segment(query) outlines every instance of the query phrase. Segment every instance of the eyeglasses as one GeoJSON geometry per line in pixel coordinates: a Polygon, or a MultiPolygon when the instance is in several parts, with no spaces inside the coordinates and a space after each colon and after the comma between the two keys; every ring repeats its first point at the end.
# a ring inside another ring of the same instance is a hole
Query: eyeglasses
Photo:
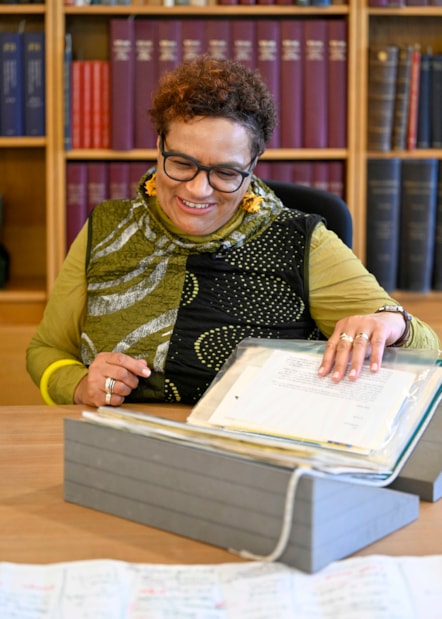
{"type": "Polygon", "coordinates": [[[192,157],[174,152],[166,152],[164,149],[164,136],[161,136],[160,143],[160,147],[163,160],[163,168],[166,175],[171,179],[177,181],[185,182],[193,180],[201,171],[206,171],[209,185],[216,190],[225,193],[232,193],[239,190],[245,179],[250,175],[256,159],[254,158],[246,171],[237,169],[233,167],[219,165],[211,166],[204,166],[192,157]]]}

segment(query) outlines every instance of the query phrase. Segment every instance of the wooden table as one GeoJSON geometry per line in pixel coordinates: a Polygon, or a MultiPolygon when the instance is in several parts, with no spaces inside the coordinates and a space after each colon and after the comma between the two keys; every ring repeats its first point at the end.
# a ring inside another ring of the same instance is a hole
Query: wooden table
{"type": "MultiPolygon", "coordinates": [[[[63,420],[66,416],[79,418],[84,407],[72,406],[2,406],[0,413],[0,560],[19,563],[40,563],[105,558],[134,562],[175,564],[234,562],[242,559],[221,549],[66,502],[63,498],[63,420]]],[[[421,503],[420,516],[416,522],[365,548],[356,554],[422,555],[442,553],[442,501],[435,503],[421,503]]],[[[162,405],[129,407],[183,420],[189,412],[190,407],[162,405]]]]}

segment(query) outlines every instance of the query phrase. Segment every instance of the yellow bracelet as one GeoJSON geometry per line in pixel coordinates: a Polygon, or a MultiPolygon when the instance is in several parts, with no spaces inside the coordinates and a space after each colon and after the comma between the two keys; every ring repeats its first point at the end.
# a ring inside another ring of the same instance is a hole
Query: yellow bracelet
{"type": "Polygon", "coordinates": [[[53,373],[62,367],[72,365],[84,365],[79,361],[71,359],[62,359],[54,362],[47,367],[43,373],[40,383],[40,391],[43,399],[46,404],[51,405],[57,405],[51,398],[48,391],[48,386],[49,380],[53,373]]]}

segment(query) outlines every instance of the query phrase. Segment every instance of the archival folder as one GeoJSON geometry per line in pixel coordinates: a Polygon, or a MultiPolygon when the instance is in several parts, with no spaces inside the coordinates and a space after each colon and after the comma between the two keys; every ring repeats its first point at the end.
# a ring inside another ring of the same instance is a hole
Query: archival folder
{"type": "MultiPolygon", "coordinates": [[[[192,413],[192,423],[178,422],[122,408],[103,407],[96,412],[84,411],[82,420],[65,419],[65,500],[238,552],[247,559],[277,560],[311,573],[338,559],[345,557],[416,519],[419,508],[419,496],[383,487],[391,483],[427,426],[440,398],[440,368],[434,370],[435,363],[423,360],[419,353],[407,357],[403,370],[409,373],[416,370],[411,391],[428,400],[428,406],[417,414],[409,402],[401,405],[399,414],[391,416],[393,432],[399,431],[401,438],[391,449],[391,438],[377,450],[368,454],[302,441],[295,441],[239,430],[232,430],[204,424],[194,425],[196,416],[212,414],[215,402],[222,399],[219,388],[221,384],[225,395],[235,383],[230,374],[226,391],[225,378],[238,359],[233,359],[212,386],[192,413]],[[387,460],[392,454],[396,457],[392,467],[387,460]],[[408,433],[405,437],[400,433],[405,425],[408,433]]],[[[250,357],[259,365],[275,348],[267,342],[266,351],[254,350],[250,357]]],[[[386,369],[397,361],[386,358],[386,369]]],[[[242,348],[237,353],[244,362],[242,348]]]]}

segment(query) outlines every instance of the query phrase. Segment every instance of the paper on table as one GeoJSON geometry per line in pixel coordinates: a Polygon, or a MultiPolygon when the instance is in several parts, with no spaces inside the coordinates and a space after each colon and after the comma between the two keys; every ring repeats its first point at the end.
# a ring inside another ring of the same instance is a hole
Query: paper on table
{"type": "Polygon", "coordinates": [[[107,619],[143,619],[147,617],[159,619],[282,619],[295,617],[299,619],[367,619],[439,619],[442,606],[442,556],[414,557],[391,557],[375,555],[348,559],[333,563],[317,574],[308,575],[279,563],[228,563],[216,565],[168,565],[138,564],[109,560],[85,561],[44,565],[28,565],[0,563],[0,616],[4,619],[85,619],[103,617],[107,619]]]}
{"type": "Polygon", "coordinates": [[[317,359],[308,353],[274,350],[260,369],[246,367],[218,405],[209,420],[210,424],[280,436],[308,442],[319,443],[367,454],[383,445],[389,437],[396,417],[415,380],[415,376],[412,372],[382,368],[378,373],[371,373],[365,365],[358,380],[353,382],[345,379],[335,384],[329,377],[321,378],[317,377],[317,359]]]}

